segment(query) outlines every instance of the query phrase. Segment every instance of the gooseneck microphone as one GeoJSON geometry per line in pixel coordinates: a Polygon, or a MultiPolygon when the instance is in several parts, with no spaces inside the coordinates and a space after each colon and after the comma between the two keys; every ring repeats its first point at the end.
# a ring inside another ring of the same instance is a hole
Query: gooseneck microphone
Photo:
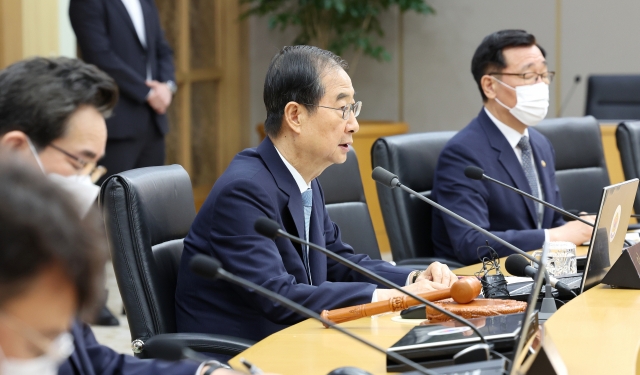
{"type": "Polygon", "coordinates": [[[464,171],[465,176],[471,179],[478,180],[486,180],[490,181],[507,188],[517,193],[533,200],[562,214],[575,220],[577,220],[594,228],[594,224],[579,217],[566,210],[560,208],[534,196],[514,187],[488,176],[484,174],[484,170],[476,166],[467,166],[464,171]]]}
{"type": "Polygon", "coordinates": [[[289,239],[295,242],[306,245],[310,248],[320,252],[339,263],[391,289],[394,289],[422,303],[471,328],[479,337],[482,342],[487,344],[487,341],[475,326],[467,320],[444,309],[429,301],[401,288],[400,286],[345,258],[329,250],[290,234],[282,230],[279,224],[273,220],[262,216],[255,221],[254,228],[259,234],[272,239],[277,236],[281,236],[289,239]]]}
{"type": "MultiPolygon", "coordinates": [[[[528,260],[516,254],[509,255],[505,262],[505,268],[510,274],[514,276],[535,278],[537,271],[537,269],[531,266],[528,260]]],[[[575,297],[575,294],[568,285],[562,282],[550,275],[548,275],[548,282],[555,288],[574,295],[575,297]]]]}
{"type": "Polygon", "coordinates": [[[338,326],[334,323],[323,318],[318,314],[305,307],[256,284],[240,277],[233,275],[222,268],[219,261],[211,257],[201,254],[197,254],[192,259],[189,264],[190,269],[196,274],[204,278],[213,279],[221,279],[236,285],[241,286],[284,306],[302,316],[314,319],[331,328],[335,329],[357,341],[376,350],[388,356],[398,363],[406,365],[416,370],[422,374],[431,375],[437,375],[436,373],[410,360],[391,351],[386,350],[381,347],[362,338],[338,326]]]}
{"type": "Polygon", "coordinates": [[[372,178],[376,181],[392,189],[397,187],[405,191],[444,213],[469,226],[486,236],[496,241],[504,246],[534,262],[539,264],[539,261],[527,253],[490,232],[466,219],[446,208],[427,198],[415,191],[407,187],[400,182],[397,176],[383,168],[378,166],[372,171],[372,178]]]}

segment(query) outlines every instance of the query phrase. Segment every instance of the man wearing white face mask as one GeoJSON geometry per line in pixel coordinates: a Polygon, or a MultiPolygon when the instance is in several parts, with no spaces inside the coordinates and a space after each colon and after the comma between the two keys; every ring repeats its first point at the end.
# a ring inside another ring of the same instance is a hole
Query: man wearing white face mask
{"type": "MultiPolygon", "coordinates": [[[[439,203],[525,251],[541,248],[544,241],[570,241],[579,245],[591,237],[591,227],[576,221],[567,223],[554,211],[495,184],[485,181],[472,180],[464,176],[464,169],[470,165],[481,167],[486,174],[558,206],[562,206],[555,178],[555,155],[551,143],[534,128],[546,115],[549,104],[549,88],[555,73],[548,69],[544,49],[538,45],[534,36],[522,30],[502,30],[485,37],[473,56],[471,70],[480,91],[484,105],[477,117],[447,143],[439,158],[434,179],[433,198],[439,203]]],[[[432,233],[435,254],[467,264],[477,263],[481,257],[488,256],[487,249],[477,249],[485,244],[486,238],[471,228],[434,209],[432,233]]],[[[511,255],[511,250],[491,240],[490,245],[502,256],[511,255]]]]}

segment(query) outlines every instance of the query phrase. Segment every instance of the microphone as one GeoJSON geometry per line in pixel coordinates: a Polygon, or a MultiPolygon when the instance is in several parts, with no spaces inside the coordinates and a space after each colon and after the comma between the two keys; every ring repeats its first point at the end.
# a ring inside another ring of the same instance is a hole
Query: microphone
{"type": "Polygon", "coordinates": [[[161,337],[163,335],[156,335],[149,339],[145,344],[145,348],[154,354],[154,356],[160,359],[168,361],[178,361],[184,358],[201,363],[211,360],[211,358],[197,352],[175,341],[161,337]]]}
{"type": "Polygon", "coordinates": [[[592,227],[594,227],[594,224],[579,217],[580,216],[575,215],[568,211],[553,205],[545,201],[525,192],[486,175],[482,169],[476,166],[467,166],[464,171],[465,176],[471,179],[477,180],[481,180],[485,179],[507,188],[519,194],[529,198],[566,216],[579,221],[592,227]]]}
{"type": "Polygon", "coordinates": [[[335,329],[357,341],[370,347],[379,352],[383,353],[397,362],[408,366],[416,370],[422,374],[431,375],[437,375],[436,373],[392,351],[388,351],[379,346],[364,339],[338,326],[334,323],[321,317],[321,316],[307,308],[256,284],[240,277],[233,275],[222,268],[220,263],[217,259],[201,254],[197,254],[192,259],[189,264],[190,269],[196,274],[204,278],[211,279],[221,279],[231,283],[253,291],[260,295],[280,304],[305,317],[314,319],[331,328],[335,329]]]}
{"type": "Polygon", "coordinates": [[[339,255],[324,248],[283,231],[278,223],[266,217],[257,218],[253,228],[260,234],[266,237],[273,239],[278,236],[284,237],[296,242],[307,246],[322,253],[326,256],[347,267],[354,270],[391,289],[394,289],[422,303],[471,328],[479,337],[483,343],[488,344],[485,338],[475,326],[467,320],[446,310],[419,296],[403,289],[398,285],[347,259],[339,255]]]}
{"type": "MultiPolygon", "coordinates": [[[[511,275],[516,276],[524,277],[525,276],[534,279],[537,272],[537,269],[531,266],[528,260],[516,254],[513,254],[507,257],[505,264],[506,269],[511,275]]],[[[568,285],[558,280],[554,277],[550,275],[544,275],[548,276],[548,280],[552,287],[570,294],[575,294],[568,285]]]]}
{"type": "Polygon", "coordinates": [[[398,187],[444,213],[471,227],[486,236],[494,240],[513,251],[525,257],[535,263],[540,263],[539,261],[527,253],[511,244],[499,237],[444,207],[429,199],[400,183],[398,177],[380,166],[377,166],[372,173],[372,178],[376,181],[392,189],[398,187]]]}
{"type": "Polygon", "coordinates": [[[560,107],[557,112],[556,117],[561,117],[561,116],[569,101],[572,97],[578,84],[579,84],[581,80],[581,76],[577,74],[574,78],[572,85],[568,93],[565,97],[560,106],[560,107]]]}

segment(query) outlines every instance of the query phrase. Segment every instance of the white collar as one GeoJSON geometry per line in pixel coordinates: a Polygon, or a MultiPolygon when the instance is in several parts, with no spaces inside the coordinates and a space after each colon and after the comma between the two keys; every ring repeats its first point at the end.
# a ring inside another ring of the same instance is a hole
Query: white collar
{"type": "Polygon", "coordinates": [[[485,107],[484,108],[485,112],[492,121],[504,136],[512,148],[516,148],[518,143],[523,136],[529,136],[528,128],[525,128],[524,134],[519,133],[519,132],[505,124],[499,120],[485,107]]]}
{"type": "Polygon", "coordinates": [[[274,147],[285,165],[290,172],[294,179],[301,193],[311,188],[311,185],[306,183],[306,182],[299,172],[288,162],[274,145],[274,147]]]}

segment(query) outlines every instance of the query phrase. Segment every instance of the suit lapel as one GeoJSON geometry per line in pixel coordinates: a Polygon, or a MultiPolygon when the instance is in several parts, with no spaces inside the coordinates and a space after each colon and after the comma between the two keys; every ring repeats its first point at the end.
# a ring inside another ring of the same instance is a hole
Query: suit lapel
{"type": "MultiPolygon", "coordinates": [[[[480,123],[487,135],[490,144],[494,150],[498,151],[498,161],[511,178],[514,186],[521,190],[531,194],[531,189],[523,169],[513,149],[504,136],[497,127],[486,114],[484,108],[478,117],[480,123]]],[[[521,196],[522,199],[530,215],[530,217],[537,226],[538,218],[533,201],[527,197],[521,196]]],[[[506,180],[502,182],[508,183],[506,180]]]]}
{"type": "MultiPolygon", "coordinates": [[[[127,24],[134,37],[138,43],[140,47],[144,50],[146,50],[145,46],[141,42],[134,25],[130,15],[127,9],[121,0],[114,0],[107,3],[114,3],[116,8],[120,12],[125,24],[127,24]]],[[[141,5],[143,9],[143,17],[146,17],[146,14],[144,12],[144,6],[142,5],[145,1],[141,1],[141,5]]],[[[145,18],[145,30],[147,27],[146,25],[147,23],[145,18]]]]}
{"type": "Polygon", "coordinates": [[[152,32],[151,27],[151,19],[153,10],[151,5],[145,0],[140,0],[141,7],[143,15],[143,19],[144,23],[147,48],[148,51],[154,51],[155,49],[154,44],[156,40],[152,37],[156,34],[152,32]]]}
{"type": "MultiPolygon", "coordinates": [[[[301,238],[305,239],[304,220],[304,213],[301,193],[293,177],[283,162],[270,139],[267,137],[257,148],[258,153],[273,176],[279,189],[288,196],[288,200],[287,207],[293,219],[297,231],[296,235],[301,238]]],[[[300,250],[301,246],[294,244],[295,247],[300,250]]]]}

